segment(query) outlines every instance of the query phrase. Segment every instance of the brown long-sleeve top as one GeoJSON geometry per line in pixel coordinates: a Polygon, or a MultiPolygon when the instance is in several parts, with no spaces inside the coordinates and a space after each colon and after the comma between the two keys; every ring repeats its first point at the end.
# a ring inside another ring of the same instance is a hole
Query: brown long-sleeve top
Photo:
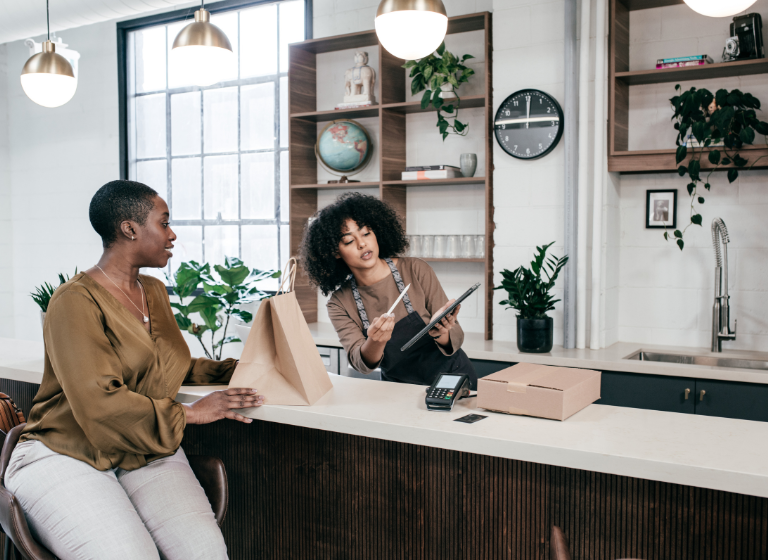
{"type": "MultiPolygon", "coordinates": [[[[347,283],[332,295],[327,304],[328,314],[353,367],[363,373],[371,373],[380,363],[371,368],[366,365],[361,355],[361,348],[366,339],[363,333],[363,327],[352,292],[351,286],[347,283]]],[[[433,270],[426,262],[417,258],[401,257],[396,260],[396,265],[405,286],[412,285],[407,293],[415,310],[427,325],[436,311],[449,301],[433,270]]],[[[358,286],[358,290],[370,322],[386,312],[400,295],[393,276],[389,275],[382,280],[369,286],[358,286]]],[[[446,355],[453,355],[462,345],[464,338],[463,330],[457,322],[450,332],[450,347],[446,349],[438,345],[441,352],[446,355]]],[[[405,306],[401,300],[394,312],[396,323],[408,315],[405,306]]]]}
{"type": "Polygon", "coordinates": [[[21,440],[39,440],[52,450],[83,461],[100,470],[118,467],[131,471],[153,460],[173,454],[180,445],[186,423],[184,407],[173,399],[183,383],[228,383],[236,366],[236,360],[217,361],[191,358],[189,349],[176,323],[165,286],[157,279],[141,274],[140,279],[145,289],[151,328],[150,332],[108,291],[85,273],[81,272],[56,290],[49,304],[44,324],[45,360],[43,379],[21,440]]]}

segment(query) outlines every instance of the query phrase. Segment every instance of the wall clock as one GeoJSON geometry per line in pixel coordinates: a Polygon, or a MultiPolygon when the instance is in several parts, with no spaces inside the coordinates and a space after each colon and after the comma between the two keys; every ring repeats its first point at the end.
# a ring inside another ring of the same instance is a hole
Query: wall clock
{"type": "Polygon", "coordinates": [[[563,129],[563,112],[557,101],[551,96],[541,91],[533,89],[525,89],[516,92],[507,97],[498,108],[494,122],[495,135],[499,144],[505,152],[516,158],[530,160],[541,158],[551,152],[559,142],[563,129]]]}

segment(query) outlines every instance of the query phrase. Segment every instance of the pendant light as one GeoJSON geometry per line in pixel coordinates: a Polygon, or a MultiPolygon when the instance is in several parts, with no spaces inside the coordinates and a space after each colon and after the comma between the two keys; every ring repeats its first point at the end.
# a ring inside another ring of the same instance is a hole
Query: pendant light
{"type": "Polygon", "coordinates": [[[756,0],[684,0],[689,7],[700,14],[711,17],[726,17],[735,15],[745,10],[754,4],[756,0]]]}
{"type": "Polygon", "coordinates": [[[194,22],[183,28],[175,38],[170,56],[170,62],[174,68],[179,73],[183,83],[191,83],[202,87],[212,85],[218,82],[234,61],[234,55],[230,41],[224,32],[218,27],[210,23],[210,12],[204,9],[204,0],[200,9],[194,12],[194,22]]]}
{"type": "Polygon", "coordinates": [[[48,0],[46,0],[47,26],[47,40],[42,43],[42,52],[35,54],[28,59],[23,68],[20,79],[23,90],[30,99],[41,106],[52,108],[61,106],[68,102],[74,95],[77,87],[77,82],[71,64],[62,56],[55,52],[55,45],[50,39],[50,28],[48,0]]]}
{"type": "Polygon", "coordinates": [[[446,34],[448,21],[446,10],[441,0],[382,0],[378,8],[375,20],[375,27],[377,35],[384,48],[393,55],[401,59],[412,60],[423,58],[434,52],[444,40],[446,34]]]}

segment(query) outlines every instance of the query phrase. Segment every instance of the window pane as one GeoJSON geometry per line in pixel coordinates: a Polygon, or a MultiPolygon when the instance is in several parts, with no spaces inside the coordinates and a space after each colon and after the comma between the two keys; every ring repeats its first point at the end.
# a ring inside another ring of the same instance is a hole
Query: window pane
{"type": "MultiPolygon", "coordinates": [[[[174,88],[194,85],[189,81],[185,80],[185,73],[179,71],[174,64],[169,64],[168,71],[168,88],[174,88]]],[[[187,25],[193,21],[192,15],[190,12],[190,18],[171,24],[167,25],[167,52],[170,54],[175,39],[179,32],[187,25]]]]}
{"type": "Polygon", "coordinates": [[[280,72],[288,72],[288,44],[303,41],[305,33],[304,30],[304,3],[301,1],[281,2],[279,9],[280,11],[279,16],[280,22],[279,26],[280,38],[280,72]]]}
{"type": "Polygon", "coordinates": [[[290,199],[289,198],[289,173],[288,160],[289,152],[284,151],[280,153],[280,221],[287,222],[289,218],[290,199]]]}
{"type": "Polygon", "coordinates": [[[289,225],[280,225],[280,237],[281,235],[280,244],[280,256],[281,266],[285,264],[291,256],[289,249],[290,237],[289,225]]]}
{"type": "Polygon", "coordinates": [[[173,193],[171,214],[173,219],[177,220],[196,219],[201,219],[201,162],[199,156],[194,158],[172,159],[172,189],[173,193]]]}
{"type": "Polygon", "coordinates": [[[265,153],[245,154],[241,155],[241,165],[242,181],[241,185],[242,199],[242,219],[275,219],[274,188],[275,173],[274,164],[274,151],[265,153]]]}
{"type": "Polygon", "coordinates": [[[238,11],[234,11],[223,13],[215,13],[211,15],[211,23],[220,28],[227,36],[230,42],[234,56],[230,57],[231,63],[223,71],[220,78],[220,82],[235,80],[238,78],[237,58],[238,50],[238,11]]]}
{"type": "Polygon", "coordinates": [[[238,157],[234,155],[224,156],[206,157],[204,161],[204,176],[205,180],[204,197],[204,219],[216,219],[220,212],[223,219],[238,219],[238,157]]]}
{"type": "Polygon", "coordinates": [[[204,91],[204,141],[205,153],[235,152],[238,148],[237,95],[237,87],[208,90],[204,91]]]}
{"type": "Polygon", "coordinates": [[[241,29],[250,31],[242,34],[241,41],[241,49],[240,74],[241,79],[246,78],[277,74],[277,4],[271,4],[265,6],[241,11],[240,19],[241,29]]]}
{"type": "Polygon", "coordinates": [[[275,137],[274,118],[274,84],[271,82],[262,84],[241,87],[241,150],[273,149],[275,137]]]}
{"type": "Polygon", "coordinates": [[[186,155],[199,154],[201,150],[201,108],[200,104],[201,96],[200,91],[171,95],[171,143],[172,155],[186,155]]]}
{"type": "Polygon", "coordinates": [[[136,129],[137,158],[140,159],[166,156],[166,94],[161,94],[136,97],[136,113],[135,117],[136,129]]]}
{"type": "Polygon", "coordinates": [[[167,192],[167,160],[158,160],[138,162],[136,166],[136,181],[146,184],[158,192],[162,198],[168,201],[167,192]]]}
{"type": "Polygon", "coordinates": [[[212,265],[219,264],[224,264],[225,256],[236,257],[239,255],[238,225],[230,226],[209,226],[205,227],[205,260],[212,265]]]}
{"type": "Polygon", "coordinates": [[[288,82],[287,77],[280,78],[280,86],[279,84],[280,92],[280,147],[288,147],[288,133],[289,129],[288,124],[288,82]]]}
{"type": "MultiPolygon", "coordinates": [[[[242,237],[242,243],[243,261],[247,266],[261,270],[275,270],[279,268],[277,251],[278,247],[277,226],[272,225],[266,226],[252,225],[254,226],[243,226],[242,237]]],[[[267,279],[257,285],[263,290],[276,290],[279,286],[277,279],[267,279]]]]}
{"type": "Polygon", "coordinates": [[[136,91],[140,93],[154,91],[164,90],[166,86],[166,47],[165,26],[158,26],[133,32],[135,49],[135,81],[136,91]]]}
{"type": "Polygon", "coordinates": [[[170,263],[171,271],[175,272],[182,262],[186,262],[193,260],[199,263],[203,263],[202,245],[202,226],[171,226],[178,239],[174,243],[173,257],[170,263]]]}

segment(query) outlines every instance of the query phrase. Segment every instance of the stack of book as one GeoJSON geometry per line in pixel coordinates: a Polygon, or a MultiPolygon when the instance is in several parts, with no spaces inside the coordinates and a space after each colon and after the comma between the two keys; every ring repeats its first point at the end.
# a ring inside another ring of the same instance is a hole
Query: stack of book
{"type": "Polygon", "coordinates": [[[671,58],[657,59],[656,69],[705,65],[706,64],[712,64],[714,60],[705,54],[703,55],[697,55],[671,58]]]}
{"type": "Polygon", "coordinates": [[[402,180],[427,180],[442,179],[462,177],[463,175],[458,167],[447,165],[434,165],[432,166],[415,166],[407,167],[402,173],[402,180]]]}

